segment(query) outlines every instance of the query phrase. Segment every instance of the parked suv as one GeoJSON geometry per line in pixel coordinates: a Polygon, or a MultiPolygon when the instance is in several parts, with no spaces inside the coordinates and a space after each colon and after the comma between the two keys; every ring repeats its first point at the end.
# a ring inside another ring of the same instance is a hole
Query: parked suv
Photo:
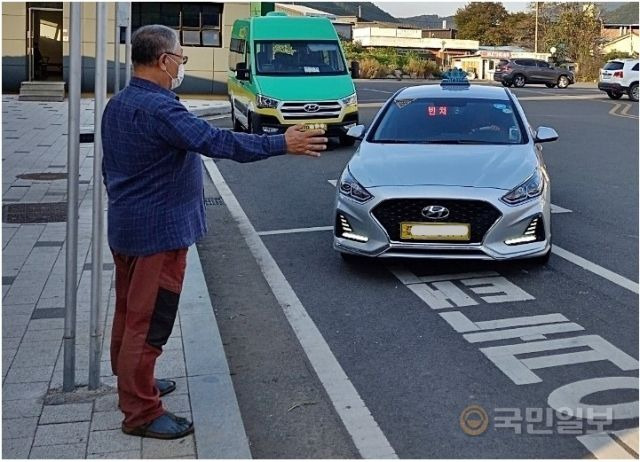
{"type": "Polygon", "coordinates": [[[607,62],[601,71],[598,86],[600,90],[605,91],[610,98],[615,100],[620,99],[625,92],[632,101],[638,101],[638,69],[639,63],[638,59],[615,59],[607,62]]]}
{"type": "Polygon", "coordinates": [[[541,60],[518,58],[520,59],[501,60],[497,66],[494,75],[494,80],[500,82],[506,87],[514,86],[518,88],[524,87],[527,84],[544,84],[549,88],[555,87],[556,85],[560,88],[565,88],[574,83],[574,74],[569,69],[552,67],[548,62],[541,60]]]}

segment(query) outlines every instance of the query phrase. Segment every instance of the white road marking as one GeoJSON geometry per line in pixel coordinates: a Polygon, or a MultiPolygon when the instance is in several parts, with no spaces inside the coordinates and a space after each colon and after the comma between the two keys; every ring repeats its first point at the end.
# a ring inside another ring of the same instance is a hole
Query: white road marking
{"type": "Polygon", "coordinates": [[[564,385],[554,390],[549,396],[547,401],[550,407],[569,416],[585,419],[602,417],[606,416],[613,420],[637,419],[639,415],[638,400],[618,403],[609,403],[595,404],[591,402],[585,403],[582,399],[600,392],[612,390],[640,390],[638,376],[635,377],[601,377],[585,379],[564,385]]]}
{"type": "Polygon", "coordinates": [[[577,337],[548,340],[483,348],[479,349],[489,360],[517,385],[523,385],[542,382],[541,378],[532,371],[533,369],[595,361],[607,360],[615,364],[623,371],[638,370],[638,361],[625,353],[598,335],[586,335],[577,337]],[[587,356],[583,354],[579,357],[571,353],[567,354],[555,354],[523,359],[519,359],[515,356],[531,353],[536,353],[555,350],[572,348],[589,347],[590,351],[582,351],[578,353],[592,353],[587,356]]]}
{"type": "MultiPolygon", "coordinates": [[[[521,327],[484,332],[463,334],[463,338],[470,343],[485,342],[512,339],[520,338],[527,341],[534,340],[546,340],[545,334],[549,334],[582,331],[583,327],[574,323],[566,322],[565,323],[545,324],[528,327],[521,327]]],[[[536,360],[541,358],[532,358],[536,360]]]]}
{"type": "Polygon", "coordinates": [[[328,395],[360,454],[365,459],[396,458],[398,457],[380,428],[332,352],[325,340],[256,231],[212,159],[206,157],[204,161],[206,169],[233,217],[268,283],[281,306],[291,326],[328,395]]]}
{"type": "Polygon", "coordinates": [[[547,96],[532,96],[518,97],[518,101],[535,101],[558,100],[564,101],[581,100],[590,100],[601,99],[600,95],[595,94],[593,95],[569,95],[547,96]]]}
{"type": "Polygon", "coordinates": [[[557,246],[558,245],[552,245],[552,253],[583,268],[584,269],[595,274],[637,294],[639,293],[639,285],[635,282],[603,267],[587,260],[579,256],[557,246]]]}
{"type": "Polygon", "coordinates": [[[321,227],[299,228],[290,229],[278,230],[256,232],[260,236],[276,235],[283,234],[301,233],[323,231],[329,231],[333,230],[333,226],[325,226],[321,227]]]}
{"type": "Polygon", "coordinates": [[[639,449],[640,437],[639,428],[635,428],[633,429],[628,429],[612,432],[612,433],[637,454],[639,453],[639,449]]]}
{"type": "Polygon", "coordinates": [[[485,321],[473,322],[460,311],[452,311],[439,314],[457,333],[465,333],[483,330],[489,330],[514,327],[527,326],[531,326],[541,324],[547,324],[568,321],[566,317],[559,313],[540,315],[507,318],[485,321]]]}
{"type": "Polygon", "coordinates": [[[392,94],[396,92],[390,91],[382,90],[370,88],[362,88],[363,91],[375,92],[379,93],[392,94]]]}
{"type": "Polygon", "coordinates": [[[534,297],[502,276],[495,276],[491,277],[464,279],[461,281],[463,285],[468,286],[473,293],[480,295],[487,295],[479,297],[486,302],[491,303],[517,302],[521,301],[534,300],[534,297]]]}
{"type": "Polygon", "coordinates": [[[609,112],[610,115],[618,117],[627,118],[638,120],[638,116],[627,114],[631,107],[630,103],[613,103],[610,101],[602,101],[606,103],[615,104],[609,112]],[[618,111],[624,104],[624,108],[619,113],[618,111]]]}
{"type": "Polygon", "coordinates": [[[552,214],[571,213],[572,213],[572,210],[567,209],[554,204],[551,204],[550,206],[550,210],[552,214]]]}
{"type": "Polygon", "coordinates": [[[381,107],[386,103],[384,102],[369,102],[367,103],[360,103],[359,102],[358,107],[363,108],[377,108],[381,107]]]}
{"type": "Polygon", "coordinates": [[[418,278],[418,283],[422,282],[427,283],[439,281],[450,280],[459,280],[485,277],[500,276],[498,272],[492,271],[484,271],[482,272],[472,272],[466,273],[448,274],[429,276],[423,276],[418,278]]]}
{"type": "MultiPolygon", "coordinates": [[[[609,435],[606,433],[597,433],[595,434],[587,434],[576,437],[597,459],[635,459],[636,457],[628,452],[609,435]]],[[[626,430],[624,431],[635,432],[639,430],[637,429],[626,430]]],[[[614,432],[616,435],[618,432],[614,432]]]]}

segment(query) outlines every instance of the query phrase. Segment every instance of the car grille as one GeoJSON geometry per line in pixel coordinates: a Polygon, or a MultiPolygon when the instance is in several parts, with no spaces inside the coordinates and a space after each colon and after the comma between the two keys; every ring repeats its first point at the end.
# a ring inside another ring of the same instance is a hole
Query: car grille
{"type": "Polygon", "coordinates": [[[458,244],[481,243],[486,233],[495,222],[501,217],[501,213],[493,206],[487,202],[474,200],[463,200],[435,199],[394,199],[383,201],[371,211],[374,216],[385,229],[392,241],[401,242],[433,242],[442,243],[444,241],[404,239],[400,238],[401,222],[413,222],[436,223],[448,222],[453,223],[470,223],[470,239],[466,241],[445,241],[449,244],[458,244]],[[449,216],[443,220],[427,219],[421,213],[422,209],[431,205],[440,205],[449,209],[449,216]]]}
{"type": "Polygon", "coordinates": [[[338,101],[323,101],[321,102],[287,102],[283,103],[280,109],[284,119],[285,120],[310,119],[325,119],[338,118],[342,108],[338,101]],[[314,112],[309,112],[305,111],[304,106],[308,104],[314,104],[318,106],[318,110],[314,112]]]}

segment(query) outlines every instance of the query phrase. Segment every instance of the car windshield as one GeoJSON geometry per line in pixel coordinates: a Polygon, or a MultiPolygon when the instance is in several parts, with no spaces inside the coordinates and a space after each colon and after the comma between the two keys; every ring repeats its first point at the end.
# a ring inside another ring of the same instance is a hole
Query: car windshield
{"type": "Polygon", "coordinates": [[[261,41],[256,43],[256,57],[257,73],[265,75],[329,75],[346,74],[346,68],[339,45],[337,41],[261,41]]]}
{"type": "Polygon", "coordinates": [[[382,143],[394,143],[419,144],[423,143],[444,144],[522,144],[527,142],[522,123],[510,100],[447,98],[430,98],[407,100],[400,97],[389,105],[374,129],[368,141],[382,143]]]}

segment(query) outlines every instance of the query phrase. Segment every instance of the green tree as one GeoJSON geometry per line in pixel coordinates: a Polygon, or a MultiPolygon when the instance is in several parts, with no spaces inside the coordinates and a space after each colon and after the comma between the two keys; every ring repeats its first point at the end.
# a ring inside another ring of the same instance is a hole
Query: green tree
{"type": "Polygon", "coordinates": [[[508,30],[511,41],[508,45],[519,46],[528,49],[534,50],[535,22],[535,13],[531,12],[516,12],[508,15],[504,22],[504,28],[508,30]]]}
{"type": "Polygon", "coordinates": [[[601,62],[600,49],[602,42],[600,13],[593,3],[568,3],[547,4],[549,12],[553,15],[545,28],[543,41],[545,50],[556,47],[556,61],[568,61],[578,63],[578,77],[582,80],[592,80],[597,79],[601,62]]]}
{"type": "Polygon", "coordinates": [[[510,44],[512,39],[510,30],[504,25],[509,15],[507,11],[501,3],[493,2],[472,2],[463,8],[458,9],[454,17],[458,28],[458,38],[462,39],[477,40],[483,45],[488,45],[497,46],[510,44]]]}

